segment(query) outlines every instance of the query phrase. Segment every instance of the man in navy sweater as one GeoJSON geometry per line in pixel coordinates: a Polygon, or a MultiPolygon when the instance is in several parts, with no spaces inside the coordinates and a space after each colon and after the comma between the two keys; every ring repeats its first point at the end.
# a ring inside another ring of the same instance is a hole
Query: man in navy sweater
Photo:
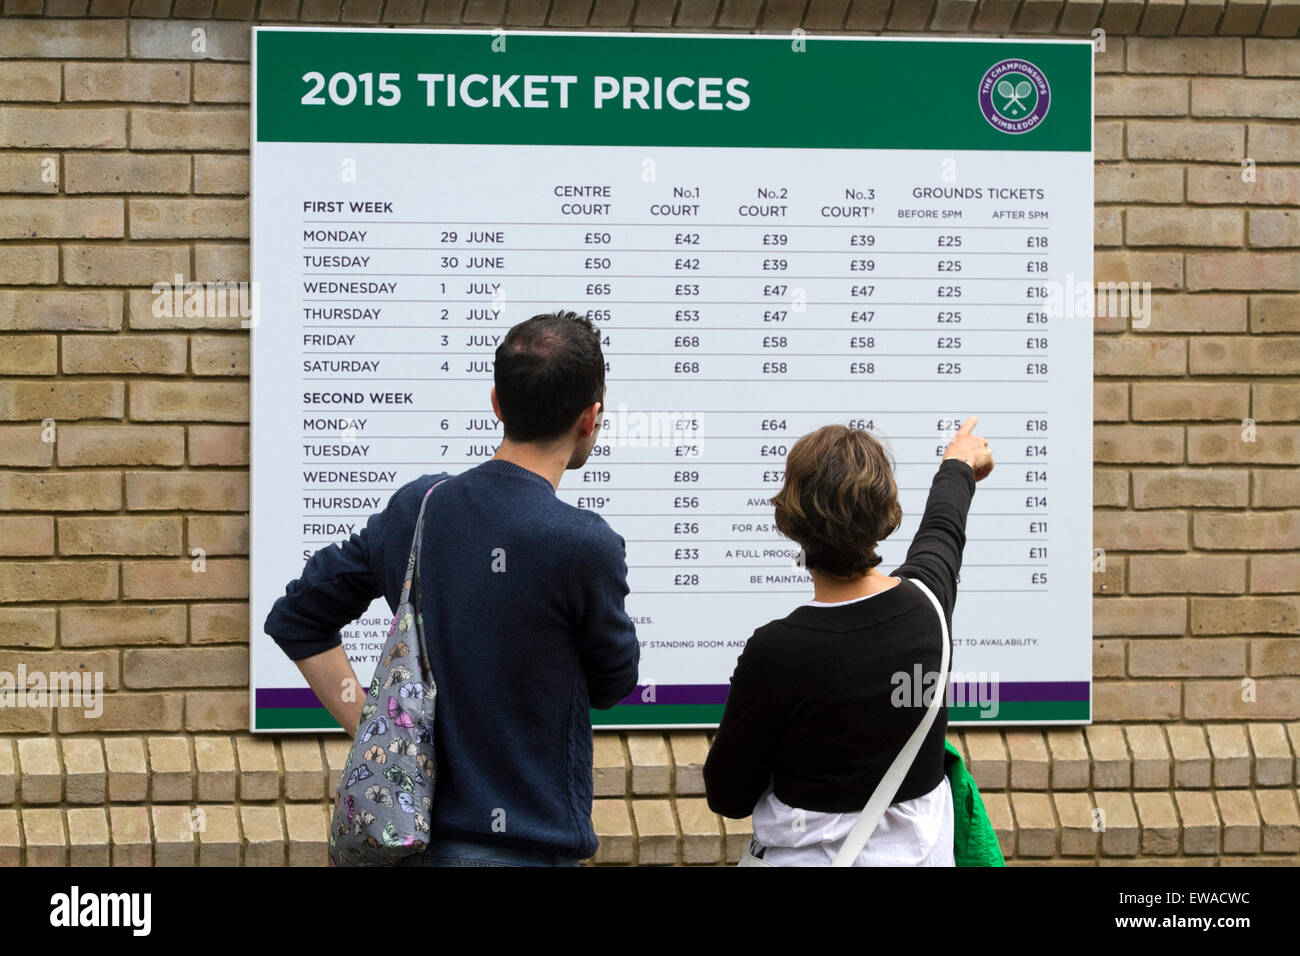
{"type": "Polygon", "coordinates": [[[563,503],[555,493],[565,470],[582,468],[599,434],[605,391],[605,366],[598,333],[588,320],[571,312],[536,316],[510,329],[496,353],[491,404],[504,429],[495,457],[458,475],[423,475],[399,489],[358,535],[316,552],[269,613],[264,629],[300,668],[317,696],[344,729],[357,728],[364,695],[342,646],[339,628],[361,616],[381,594],[395,611],[400,596],[419,506],[431,484],[447,478],[428,498],[421,553],[422,605],[430,662],[438,690],[435,739],[438,772],[428,850],[405,861],[413,865],[503,864],[532,865],[572,864],[595,853],[599,845],[590,821],[593,797],[591,708],[610,708],[635,690],[640,646],[624,605],[627,587],[624,541],[598,514],[563,503]]]}

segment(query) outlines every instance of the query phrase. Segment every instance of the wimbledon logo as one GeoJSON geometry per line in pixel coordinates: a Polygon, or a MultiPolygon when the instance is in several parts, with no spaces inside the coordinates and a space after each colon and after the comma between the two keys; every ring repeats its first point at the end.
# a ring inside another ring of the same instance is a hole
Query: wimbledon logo
{"type": "Polygon", "coordinates": [[[980,108],[987,121],[996,128],[1006,133],[1017,134],[1027,132],[1040,124],[1047,114],[1051,99],[1050,87],[1043,73],[1034,64],[1022,59],[1014,58],[1001,61],[989,68],[980,81],[978,95],[980,108]]]}

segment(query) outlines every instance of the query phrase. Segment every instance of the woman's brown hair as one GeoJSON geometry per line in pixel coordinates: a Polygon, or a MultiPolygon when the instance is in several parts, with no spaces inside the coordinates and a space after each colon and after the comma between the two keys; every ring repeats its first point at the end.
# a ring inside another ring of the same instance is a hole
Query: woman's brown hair
{"type": "Polygon", "coordinates": [[[778,531],[803,547],[806,567],[835,578],[846,579],[860,577],[883,560],[875,551],[877,544],[898,528],[902,519],[892,461],[879,441],[868,432],[830,424],[799,439],[787,455],[784,488],[772,499],[778,531]]]}

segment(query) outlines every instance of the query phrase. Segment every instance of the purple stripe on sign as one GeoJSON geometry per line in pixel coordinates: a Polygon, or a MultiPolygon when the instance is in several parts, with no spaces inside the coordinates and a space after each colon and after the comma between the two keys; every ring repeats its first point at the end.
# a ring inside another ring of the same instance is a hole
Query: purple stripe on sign
{"type": "MultiPolygon", "coordinates": [[[[685,685],[639,685],[632,694],[619,702],[624,705],[674,705],[725,704],[730,685],[689,684],[685,685]],[[648,700],[644,697],[653,686],[653,698],[648,700]]],[[[1085,682],[1002,682],[997,685],[998,699],[1005,702],[1089,701],[1089,684],[1085,682]]],[[[322,706],[314,693],[308,688],[259,688],[256,692],[256,707],[261,708],[313,708],[322,706]]],[[[977,701],[980,684],[966,682],[954,684],[950,693],[956,700],[977,701]]]]}
{"type": "MultiPolygon", "coordinates": [[[[997,685],[999,701],[1010,702],[1089,701],[1089,684],[1085,682],[1002,682],[997,685]]],[[[624,705],[684,704],[725,704],[729,689],[728,685],[655,685],[653,700],[647,700],[642,696],[650,685],[642,685],[632,694],[619,702],[624,705]]],[[[978,692],[980,685],[968,682],[953,684],[952,697],[958,700],[975,701],[979,699],[978,692]]]]}
{"type": "MultiPolygon", "coordinates": [[[[639,685],[635,692],[620,702],[626,704],[725,704],[730,684],[718,685],[639,685]],[[643,700],[643,694],[653,686],[653,700],[643,700]]],[[[297,708],[322,706],[314,693],[308,688],[259,688],[256,692],[256,706],[260,708],[297,708]]]]}
{"type": "Polygon", "coordinates": [[[729,690],[730,684],[714,685],[688,684],[690,685],[639,685],[635,691],[619,703],[627,705],[640,705],[725,704],[729,690]],[[653,699],[646,699],[651,693],[652,688],[653,699]]]}
{"type": "Polygon", "coordinates": [[[309,688],[258,688],[256,692],[256,708],[313,708],[322,706],[314,692],[309,688]]]}
{"type": "MultiPolygon", "coordinates": [[[[1087,701],[1089,697],[1089,684],[1085,682],[997,682],[998,699],[1003,702],[1087,701]]],[[[954,683],[950,696],[959,700],[973,701],[978,699],[976,694],[980,686],[987,688],[991,682],[975,683],[954,683]]]]}

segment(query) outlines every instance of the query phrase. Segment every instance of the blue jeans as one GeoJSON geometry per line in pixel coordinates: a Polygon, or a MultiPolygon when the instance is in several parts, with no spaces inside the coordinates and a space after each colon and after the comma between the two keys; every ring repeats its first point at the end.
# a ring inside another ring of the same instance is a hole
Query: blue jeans
{"type": "Polygon", "coordinates": [[[423,853],[404,858],[398,866],[432,866],[436,867],[475,866],[578,866],[581,861],[577,858],[559,856],[539,852],[440,837],[433,837],[423,853]]]}

